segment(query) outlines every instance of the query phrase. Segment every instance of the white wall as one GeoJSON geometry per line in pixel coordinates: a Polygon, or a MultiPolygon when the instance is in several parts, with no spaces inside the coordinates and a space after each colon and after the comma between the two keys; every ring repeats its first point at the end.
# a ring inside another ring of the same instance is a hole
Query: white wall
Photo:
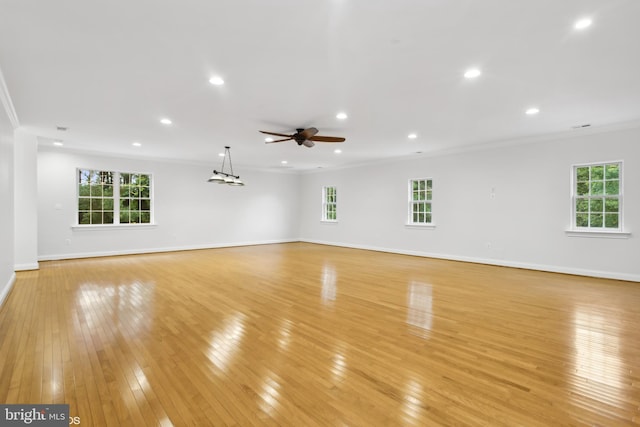
{"type": "Polygon", "coordinates": [[[37,150],[38,142],[37,137],[20,128],[14,132],[14,211],[15,267],[16,271],[38,269],[38,235],[37,228],[38,224],[37,211],[37,150]]]}
{"type": "Polygon", "coordinates": [[[247,185],[243,187],[234,187],[207,182],[213,167],[175,162],[117,158],[86,154],[41,147],[38,156],[38,225],[39,259],[44,260],[102,255],[187,249],[298,240],[299,223],[297,213],[299,184],[297,175],[282,173],[245,170],[241,167],[235,167],[247,185]],[[76,222],[76,171],[78,167],[110,170],[153,173],[154,205],[156,227],[93,229],[71,229],[76,222]]]}
{"type": "Polygon", "coordinates": [[[437,156],[409,158],[388,163],[309,173],[301,178],[301,238],[306,241],[495,264],[640,281],[640,154],[640,128],[599,133],[586,131],[561,139],[437,156]],[[568,237],[565,232],[570,226],[571,167],[574,163],[624,160],[624,204],[625,230],[633,232],[629,239],[617,239],[568,237]],[[434,221],[437,227],[432,230],[406,227],[408,179],[433,177],[434,193],[434,221]],[[324,185],[336,185],[338,193],[338,224],[321,223],[321,192],[324,185]],[[493,188],[496,198],[490,197],[493,188]]]}
{"type": "Polygon", "coordinates": [[[14,218],[13,165],[14,157],[13,148],[14,144],[13,129],[3,109],[0,108],[0,306],[4,300],[15,279],[14,266],[14,218]]]}

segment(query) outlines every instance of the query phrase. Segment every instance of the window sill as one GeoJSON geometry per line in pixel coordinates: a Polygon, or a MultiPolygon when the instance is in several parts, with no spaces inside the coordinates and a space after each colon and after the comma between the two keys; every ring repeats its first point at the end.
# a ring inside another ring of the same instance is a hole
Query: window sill
{"type": "Polygon", "coordinates": [[[426,229],[432,230],[436,228],[436,225],[432,223],[430,224],[422,224],[406,223],[405,226],[407,228],[426,229]]]}
{"type": "Polygon", "coordinates": [[[568,237],[598,238],[621,239],[627,239],[631,236],[631,232],[615,231],[586,230],[566,230],[565,232],[568,237]]]}
{"type": "Polygon", "coordinates": [[[114,224],[92,225],[72,225],[71,229],[75,231],[78,230],[106,230],[123,229],[146,228],[153,228],[157,227],[157,224],[114,224]]]}

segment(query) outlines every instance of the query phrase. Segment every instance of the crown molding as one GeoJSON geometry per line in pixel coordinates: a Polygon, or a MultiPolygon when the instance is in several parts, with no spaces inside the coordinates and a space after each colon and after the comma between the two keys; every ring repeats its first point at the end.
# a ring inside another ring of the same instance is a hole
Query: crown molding
{"type": "Polygon", "coordinates": [[[19,121],[5,81],[4,76],[0,68],[0,100],[11,123],[14,130],[20,127],[19,121]]]}

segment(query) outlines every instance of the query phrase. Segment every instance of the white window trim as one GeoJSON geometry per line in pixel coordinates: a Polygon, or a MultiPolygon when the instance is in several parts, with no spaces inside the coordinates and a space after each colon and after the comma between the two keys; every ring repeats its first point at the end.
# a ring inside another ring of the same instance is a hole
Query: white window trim
{"type": "Polygon", "coordinates": [[[333,185],[326,185],[328,186],[323,186],[322,191],[322,205],[321,222],[326,223],[338,223],[337,206],[337,186],[333,185]],[[336,202],[332,203],[336,208],[336,219],[327,219],[327,212],[326,208],[329,203],[326,202],[326,192],[328,188],[334,188],[336,193],[336,202]]]}
{"type": "Polygon", "coordinates": [[[624,162],[623,160],[611,160],[609,161],[601,161],[585,163],[577,163],[572,165],[570,171],[571,175],[570,200],[571,205],[570,210],[570,226],[564,233],[569,237],[597,238],[620,239],[628,239],[632,233],[624,229],[624,162]],[[620,164],[619,181],[619,228],[615,229],[602,227],[602,228],[577,227],[575,222],[576,212],[576,172],[578,167],[612,164],[616,163],[620,164]]]}
{"type": "Polygon", "coordinates": [[[431,203],[432,211],[430,212],[432,221],[429,223],[416,223],[412,221],[412,212],[413,201],[412,196],[413,192],[412,183],[414,181],[426,181],[431,180],[433,185],[433,177],[426,177],[424,178],[410,178],[408,181],[408,191],[407,220],[405,224],[405,228],[428,229],[435,229],[436,225],[434,219],[434,213],[433,209],[434,199],[434,193],[432,187],[432,199],[428,201],[431,203]]]}
{"type": "Polygon", "coordinates": [[[74,180],[75,184],[75,223],[71,225],[71,230],[102,230],[118,228],[152,228],[156,226],[155,217],[155,209],[154,184],[153,173],[136,171],[110,169],[86,167],[77,167],[74,180]],[[119,201],[120,197],[120,173],[139,174],[149,175],[151,178],[149,186],[150,204],[150,223],[126,223],[122,224],[118,223],[108,224],[78,224],[78,201],[80,197],[79,193],[78,178],[78,172],[81,170],[95,170],[111,172],[115,174],[114,179],[113,197],[114,201],[114,217],[119,219],[120,209],[119,201]]]}

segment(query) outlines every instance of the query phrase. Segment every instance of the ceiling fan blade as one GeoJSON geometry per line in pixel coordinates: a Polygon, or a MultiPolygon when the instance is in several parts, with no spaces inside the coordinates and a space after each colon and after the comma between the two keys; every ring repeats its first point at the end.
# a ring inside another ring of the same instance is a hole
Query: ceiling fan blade
{"type": "Polygon", "coordinates": [[[303,145],[304,145],[309,148],[313,147],[315,145],[314,142],[308,139],[304,141],[303,140],[303,145]]]}
{"type": "Polygon", "coordinates": [[[265,131],[258,131],[261,133],[270,135],[286,137],[291,138],[293,138],[293,135],[284,134],[271,132],[265,131]]]}
{"type": "Polygon", "coordinates": [[[314,127],[310,127],[300,132],[300,135],[304,137],[307,140],[311,138],[318,133],[318,129],[314,127]]]}
{"type": "Polygon", "coordinates": [[[315,136],[308,138],[313,141],[324,142],[338,143],[346,141],[345,140],[345,138],[341,137],[321,136],[315,136]]]}
{"type": "Polygon", "coordinates": [[[290,137],[288,138],[287,138],[271,141],[266,141],[264,142],[268,144],[270,143],[274,143],[286,141],[294,139],[290,137]]]}

